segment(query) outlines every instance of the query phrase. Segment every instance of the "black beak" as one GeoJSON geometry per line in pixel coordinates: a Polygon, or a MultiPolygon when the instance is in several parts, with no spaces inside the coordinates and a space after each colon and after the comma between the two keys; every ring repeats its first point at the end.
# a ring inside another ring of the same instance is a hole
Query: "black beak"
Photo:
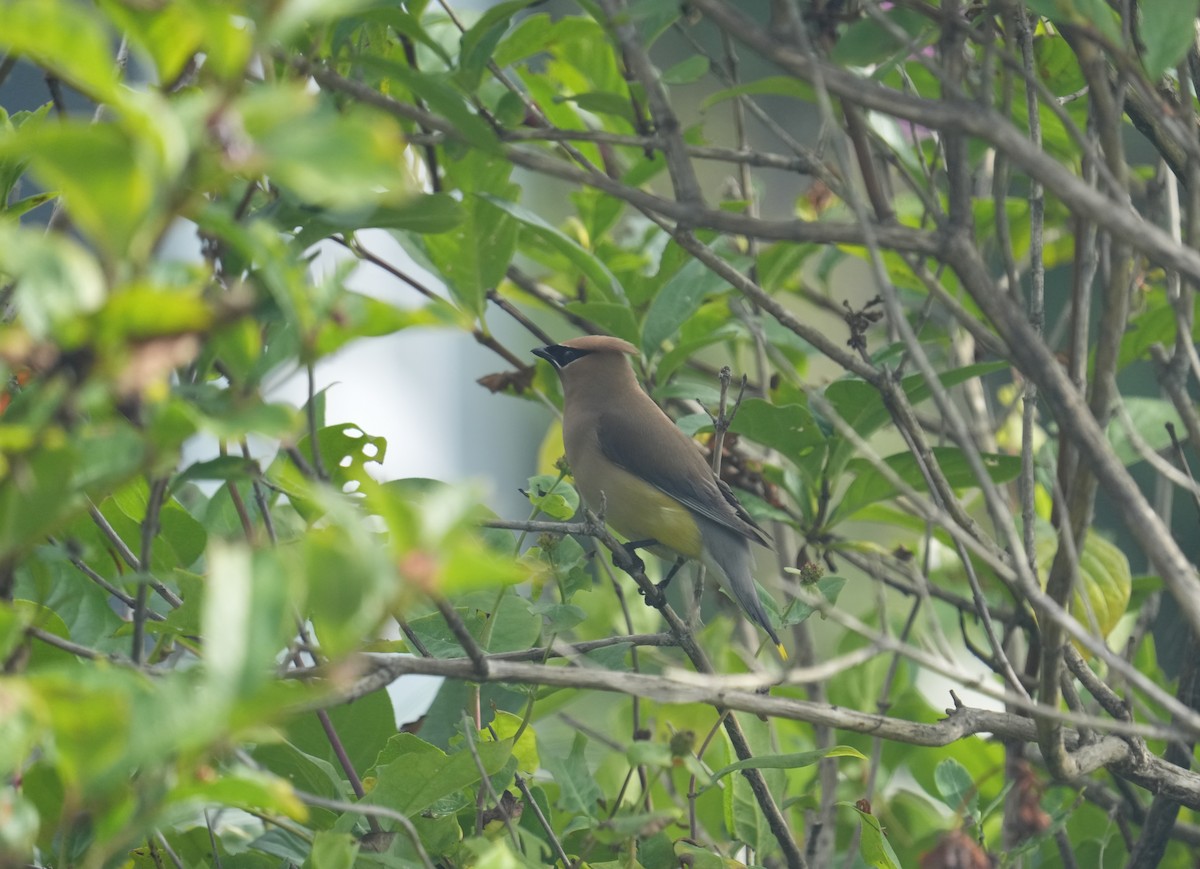
{"type": "Polygon", "coordinates": [[[557,371],[561,371],[574,361],[590,354],[595,351],[558,344],[554,344],[532,350],[533,354],[549,362],[557,371]]]}
{"type": "Polygon", "coordinates": [[[587,355],[592,351],[556,344],[534,349],[533,354],[549,362],[555,369],[560,371],[573,361],[587,355]]]}

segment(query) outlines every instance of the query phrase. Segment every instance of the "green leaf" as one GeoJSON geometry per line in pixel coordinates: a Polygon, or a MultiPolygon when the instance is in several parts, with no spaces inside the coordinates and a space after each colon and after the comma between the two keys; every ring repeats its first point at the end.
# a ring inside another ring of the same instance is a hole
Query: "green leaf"
{"type": "MultiPolygon", "coordinates": [[[[736,775],[723,790],[723,804],[726,827],[736,839],[746,844],[757,851],[761,859],[780,850],[776,842],[756,797],[745,775],[736,775]]],[[[742,727],[753,756],[772,754],[772,726],[767,722],[747,716],[742,718],[742,727]]],[[[760,771],[770,793],[783,794],[787,787],[787,777],[782,769],[767,768],[760,771]]],[[[726,733],[725,742],[729,758],[733,759],[735,753],[726,733]]]]}
{"type": "Polygon", "coordinates": [[[335,832],[331,830],[321,830],[315,835],[309,860],[304,865],[310,869],[354,869],[359,851],[359,840],[349,833],[335,832]]]}
{"type": "Polygon", "coordinates": [[[863,811],[853,804],[839,801],[837,805],[851,810],[857,814],[861,824],[860,854],[864,862],[875,869],[902,869],[902,865],[892,846],[885,835],[878,819],[868,812],[863,811]]]}
{"type": "Polygon", "coordinates": [[[113,36],[91,6],[61,0],[7,0],[0,9],[0,46],[15,55],[24,55],[101,102],[109,102],[118,95],[119,84],[113,48],[113,36]]]}
{"type": "MultiPolygon", "coordinates": [[[[862,380],[847,378],[830,384],[825,391],[825,396],[838,414],[861,437],[866,439],[889,421],[890,415],[878,390],[862,380]]],[[[938,378],[944,388],[948,388],[977,377],[1004,370],[1009,367],[1005,361],[977,363],[940,373],[938,378]]],[[[901,386],[914,405],[928,398],[933,392],[922,374],[913,374],[902,379],[901,386]]],[[[828,465],[830,478],[834,480],[840,475],[854,448],[848,441],[837,438],[828,465]]]]}
{"type": "MultiPolygon", "coordinates": [[[[318,717],[310,714],[292,718],[286,727],[288,743],[258,746],[253,753],[257,759],[262,752],[262,760],[274,773],[288,778],[299,788],[326,795],[341,797],[344,793],[344,776],[338,758],[318,717]]],[[[397,731],[395,710],[387,691],[380,690],[357,699],[354,703],[332,706],[326,711],[354,768],[364,775],[371,774],[374,766],[387,744],[397,731]]]]}
{"type": "MultiPolygon", "coordinates": [[[[56,198],[57,194],[52,192],[46,192],[31,195],[14,201],[9,201],[6,207],[0,204],[0,213],[9,218],[18,218],[30,211],[56,198]]],[[[0,198],[0,203],[5,203],[6,199],[0,198]]],[[[0,189],[0,194],[3,194],[3,189],[0,189]]]]}
{"type": "Polygon", "coordinates": [[[73,451],[65,444],[56,448],[39,450],[28,456],[7,456],[11,471],[0,480],[0,557],[8,557],[35,544],[51,533],[72,513],[82,508],[81,493],[74,489],[72,476],[77,461],[73,451]]]}
{"type": "Polygon", "coordinates": [[[175,409],[185,413],[196,429],[222,439],[235,439],[251,434],[293,440],[302,429],[302,417],[293,406],[282,404],[269,404],[250,396],[239,395],[228,389],[208,389],[196,388],[190,393],[191,402],[175,409]]]}
{"type": "MultiPolygon", "coordinates": [[[[330,481],[339,488],[353,482],[364,483],[371,479],[366,465],[372,464],[381,465],[386,456],[387,442],[383,437],[369,435],[351,423],[323,427],[316,433],[322,462],[330,475],[330,481]]],[[[297,446],[311,461],[312,455],[311,437],[304,437],[297,446]]]]}
{"type": "Polygon", "coordinates": [[[761,755],[727,765],[713,773],[711,781],[702,789],[701,793],[713,786],[722,778],[734,772],[749,769],[794,769],[810,766],[827,757],[851,757],[867,761],[866,756],[851,746],[838,745],[830,748],[787,754],[771,754],[761,755]]]}
{"type": "Polygon", "coordinates": [[[601,302],[569,302],[565,307],[569,312],[585,319],[599,327],[602,331],[627,341],[636,346],[640,343],[638,326],[632,310],[625,301],[619,303],[601,302]]]}
{"type": "MultiPolygon", "coordinates": [[[[399,733],[391,738],[381,754],[375,769],[376,783],[372,791],[364,798],[364,802],[384,806],[410,816],[421,813],[442,799],[481,781],[479,768],[470,751],[463,747],[451,755],[409,733],[399,733]]],[[[475,748],[482,766],[488,775],[494,775],[504,768],[512,754],[512,747],[508,740],[476,742],[475,748]]]]}
{"type": "Polygon", "coordinates": [[[278,184],[306,203],[351,214],[374,214],[378,203],[395,204],[402,202],[410,184],[405,164],[403,137],[400,128],[389,116],[361,107],[339,112],[316,100],[313,95],[289,85],[255,91],[240,103],[248,131],[258,147],[246,169],[264,171],[278,184]]]}
{"type": "MultiPolygon", "coordinates": [[[[855,474],[855,478],[843,495],[828,520],[830,527],[847,519],[863,507],[895,497],[900,492],[865,458],[854,458],[847,463],[846,471],[855,474]]],[[[979,485],[964,453],[958,447],[933,447],[933,456],[950,486],[955,489],[972,488],[979,485]]],[[[925,491],[928,487],[920,460],[909,451],[884,458],[884,462],[906,483],[918,491],[925,491]]],[[[1007,482],[1016,478],[1020,471],[1020,457],[997,454],[981,454],[981,459],[991,479],[995,482],[1007,482]]]]}
{"type": "Polygon", "coordinates": [[[483,195],[468,195],[462,205],[463,221],[450,232],[424,238],[425,249],[445,280],[456,301],[477,317],[482,317],[488,292],[495,289],[503,279],[516,249],[519,224],[497,204],[499,200],[483,195]]]}
{"type": "Polygon", "coordinates": [[[604,33],[596,21],[580,16],[563,16],[553,22],[547,13],[539,13],[526,17],[504,37],[495,50],[493,57],[499,66],[506,67],[530,56],[555,51],[562,43],[583,39],[593,40],[603,43],[604,33]]]}
{"type": "Polygon", "coordinates": [[[549,755],[543,759],[543,763],[559,787],[559,797],[557,805],[560,810],[579,815],[593,816],[597,809],[597,803],[601,796],[601,791],[590,771],[585,756],[585,749],[588,740],[582,733],[576,732],[569,756],[549,755]]]}
{"type": "Polygon", "coordinates": [[[88,581],[76,567],[59,555],[58,549],[45,548],[36,550],[36,557],[27,559],[17,572],[14,597],[35,602],[46,609],[36,611],[53,613],[65,626],[65,637],[101,652],[128,653],[129,641],[126,636],[115,636],[127,626],[110,605],[110,595],[98,585],[88,581]]]}
{"type": "MultiPolygon", "coordinates": [[[[674,843],[670,851],[670,862],[659,866],[658,869],[663,869],[667,866],[672,867],[686,866],[692,869],[737,869],[744,865],[731,858],[723,858],[712,849],[695,845],[684,838],[674,843]]],[[[619,869],[615,865],[609,869],[619,869]]]]}
{"type": "Polygon", "coordinates": [[[16,308],[19,321],[34,338],[43,338],[74,316],[89,313],[99,308],[105,297],[105,284],[102,269],[90,253],[73,240],[60,235],[20,228],[6,222],[0,222],[0,271],[7,281],[14,281],[16,308]]]}
{"type": "Polygon", "coordinates": [[[275,553],[267,551],[252,552],[247,546],[213,541],[208,552],[208,585],[202,623],[205,640],[204,652],[209,702],[226,703],[240,697],[250,696],[271,677],[275,658],[295,628],[287,592],[288,576],[275,553]]]}
{"type": "Polygon", "coordinates": [[[482,741],[510,740],[520,732],[520,738],[512,747],[512,753],[517,762],[517,769],[530,775],[537,772],[541,764],[538,752],[537,736],[534,727],[528,725],[523,718],[503,710],[497,710],[490,728],[495,731],[495,737],[487,729],[479,734],[482,741]]]}
{"type": "MultiPolygon", "coordinates": [[[[453,65],[453,60],[445,48],[429,34],[415,15],[402,9],[389,6],[384,6],[364,11],[358,17],[365,21],[378,22],[392,29],[399,35],[404,36],[430,49],[437,57],[439,61],[447,66],[453,65]]],[[[413,8],[420,9],[419,5],[413,8]]]]}
{"type": "Polygon", "coordinates": [[[599,115],[605,115],[617,118],[632,125],[636,122],[633,112],[631,98],[626,94],[602,91],[591,91],[556,97],[558,101],[573,103],[583,110],[599,115]]]}
{"type": "Polygon", "coordinates": [[[1160,343],[1167,347],[1174,342],[1178,331],[1178,318],[1174,309],[1168,300],[1165,292],[1158,290],[1146,294],[1144,308],[1131,318],[1126,331],[1121,340],[1117,365],[1120,370],[1133,362],[1149,359],[1149,350],[1154,344],[1160,343]]]}
{"type": "MultiPolygon", "coordinates": [[[[1122,398],[1125,409],[1128,413],[1134,430],[1142,439],[1150,451],[1158,452],[1171,446],[1171,439],[1167,426],[1172,424],[1178,438],[1183,442],[1187,437],[1186,428],[1173,404],[1165,399],[1135,396],[1122,398]]],[[[1109,423],[1107,429],[1108,440],[1114,451],[1123,464],[1132,465],[1144,460],[1134,444],[1123,421],[1115,416],[1109,423]]]]}
{"type": "Polygon", "coordinates": [[[563,536],[558,538],[541,539],[541,545],[531,547],[522,555],[522,559],[534,563],[536,569],[544,571],[548,566],[554,577],[559,583],[563,603],[567,605],[578,591],[591,588],[592,580],[590,573],[585,569],[586,561],[586,552],[574,537],[563,536]]]}
{"type": "MultiPolygon", "coordinates": [[[[1086,81],[1080,68],[1078,59],[1065,38],[1046,34],[1035,39],[1033,44],[1035,61],[1038,74],[1052,93],[1062,96],[1076,92],[1086,86],[1086,81]]],[[[1023,107],[1021,113],[1026,111],[1023,107]]]]}
{"type": "Polygon", "coordinates": [[[575,605],[557,603],[550,601],[542,601],[531,606],[530,610],[533,614],[545,617],[544,634],[565,634],[578,625],[585,621],[588,615],[587,611],[575,605]]]}
{"type": "Polygon", "coordinates": [[[116,123],[93,123],[67,118],[52,124],[25,125],[13,135],[0,140],[0,156],[28,159],[32,170],[45,186],[60,193],[67,202],[73,222],[111,258],[127,257],[139,263],[149,256],[164,218],[167,168],[160,148],[167,143],[155,140],[182,135],[173,127],[174,115],[160,112],[154,120],[164,128],[156,136],[135,135],[116,123]],[[85,174],[78,170],[83,164],[89,167],[85,174]]]}
{"type": "Polygon", "coordinates": [[[289,0],[279,6],[263,9],[258,24],[269,33],[271,39],[283,41],[298,32],[326,22],[338,20],[372,4],[372,0],[289,0]]]}
{"type": "Polygon", "coordinates": [[[788,97],[805,102],[815,102],[815,94],[810,85],[795,78],[787,76],[771,76],[717,91],[704,99],[701,104],[701,110],[706,111],[714,105],[741,95],[774,95],[788,97]]]}
{"type": "Polygon", "coordinates": [[[637,29],[641,40],[648,50],[657,40],[675,21],[679,20],[683,12],[682,6],[672,0],[638,0],[628,5],[625,13],[637,29]]]}
{"type": "Polygon", "coordinates": [[[172,489],[177,489],[185,483],[197,480],[246,480],[258,476],[258,466],[256,461],[239,456],[225,455],[210,460],[194,462],[172,479],[172,489]]]}
{"type": "Polygon", "coordinates": [[[1158,2],[1139,4],[1141,41],[1145,44],[1143,63],[1149,77],[1154,80],[1177,65],[1195,41],[1196,14],[1200,11],[1200,3],[1195,0],[1156,0],[1158,2]]]}
{"type": "Polygon", "coordinates": [[[447,119],[473,148],[490,153],[497,151],[499,144],[493,128],[471,108],[463,95],[458,91],[449,75],[419,72],[405,65],[373,55],[359,54],[356,60],[368,69],[373,69],[403,86],[416,98],[423,100],[431,110],[447,119]]]}
{"type": "Polygon", "coordinates": [[[124,483],[142,468],[147,459],[147,444],[137,433],[126,427],[118,425],[113,427],[93,428],[80,433],[78,437],[78,452],[80,459],[74,482],[75,486],[98,498],[102,498],[104,493],[124,483]]]}
{"type": "MultiPolygon", "coordinates": [[[[340,799],[342,795],[341,776],[329,762],[305,753],[289,742],[256,745],[252,753],[254,759],[274,775],[291,783],[294,788],[329,799],[340,799]]],[[[335,730],[349,747],[356,747],[345,730],[335,724],[335,730]]],[[[355,703],[356,711],[362,715],[368,711],[355,703]]],[[[389,702],[385,710],[391,714],[391,707],[389,702]]],[[[328,747],[328,740],[322,732],[322,737],[328,747]]]]}
{"type": "Polygon", "coordinates": [[[481,633],[481,640],[486,640],[482,645],[488,652],[501,652],[527,650],[535,645],[541,635],[541,619],[531,612],[531,605],[527,600],[516,594],[510,593],[505,595],[493,617],[490,637],[486,636],[486,631],[481,633]]]}
{"type": "Polygon", "coordinates": [[[10,601],[0,601],[0,658],[7,660],[12,651],[24,640],[24,632],[27,625],[22,613],[15,608],[10,601]]]}
{"type": "MultiPolygon", "coordinates": [[[[47,633],[63,639],[72,639],[69,630],[59,614],[45,605],[29,600],[13,600],[13,606],[19,619],[26,625],[39,628],[47,633]]],[[[28,665],[31,670],[36,671],[62,665],[66,661],[73,660],[71,654],[52,646],[33,644],[28,665]]]]}
{"type": "Polygon", "coordinates": [[[347,526],[361,517],[346,509],[333,525],[310,528],[298,546],[288,554],[296,559],[291,563],[293,575],[306,576],[310,617],[322,649],[329,656],[336,657],[354,650],[365,636],[373,636],[393,604],[397,592],[395,568],[389,561],[386,548],[362,529],[347,526]],[[330,577],[337,577],[336,582],[330,582],[330,577]]]}
{"type": "Polygon", "coordinates": [[[222,78],[240,77],[254,47],[253,29],[247,27],[235,9],[198,0],[188,0],[156,5],[129,4],[115,0],[103,0],[99,4],[112,21],[153,64],[157,72],[155,80],[166,83],[179,80],[188,63],[198,51],[203,51],[205,72],[222,78]]]}
{"type": "Polygon", "coordinates": [[[0,818],[5,819],[0,829],[0,859],[11,860],[13,865],[18,865],[24,862],[20,855],[33,854],[39,828],[39,814],[36,805],[16,787],[7,784],[0,787],[0,818]]]}
{"type": "MultiPolygon", "coordinates": [[[[536,645],[541,633],[542,619],[530,611],[530,603],[516,595],[509,593],[502,598],[498,607],[494,607],[496,592],[475,592],[455,608],[468,632],[486,651],[495,652],[526,650],[536,645]]],[[[411,620],[409,626],[419,637],[432,656],[440,658],[462,658],[465,653],[461,643],[439,612],[411,620]]]]}
{"type": "MultiPolygon", "coordinates": [[[[1122,550],[1095,531],[1090,531],[1078,553],[1078,576],[1071,606],[1071,613],[1080,624],[1104,637],[1110,633],[1127,610],[1132,590],[1132,576],[1128,558],[1122,550]]],[[[1050,571],[1058,544],[1057,535],[1049,527],[1039,524],[1037,531],[1036,548],[1039,575],[1044,581],[1050,571]]]]}
{"type": "MultiPolygon", "coordinates": [[[[176,567],[188,567],[203,553],[207,542],[207,533],[204,526],[173,499],[168,499],[163,505],[158,518],[160,527],[160,545],[165,543],[170,552],[164,552],[164,560],[155,559],[152,566],[156,569],[168,569],[176,567]]],[[[128,541],[137,540],[140,535],[140,527],[146,516],[150,490],[144,479],[137,478],[114,492],[111,501],[102,504],[102,510],[128,541]],[[109,505],[117,507],[127,523],[119,523],[109,505]],[[131,533],[125,534],[126,528],[131,533]]]]}
{"type": "Polygon", "coordinates": [[[943,799],[952,812],[977,820],[979,815],[979,789],[970,774],[963,765],[953,758],[947,758],[938,763],[934,771],[934,780],[943,799]]]}
{"type": "Polygon", "coordinates": [[[1114,10],[1107,5],[1106,0],[1027,0],[1028,7],[1052,20],[1069,23],[1099,32],[1115,46],[1120,47],[1123,42],[1121,27],[1117,20],[1114,10]]]}
{"type": "Polygon", "coordinates": [[[488,9],[471,28],[466,31],[461,38],[459,59],[460,81],[467,91],[477,90],[484,71],[491,60],[497,45],[507,30],[514,14],[531,5],[538,0],[507,0],[488,9]]]}
{"type": "Polygon", "coordinates": [[[513,201],[493,196],[486,196],[492,203],[505,211],[522,224],[525,229],[562,254],[586,276],[593,288],[612,301],[624,301],[625,294],[617,279],[601,259],[564,233],[547,222],[539,215],[513,201]]]}
{"type": "Polygon", "coordinates": [[[727,282],[698,260],[692,259],[676,272],[654,295],[642,326],[642,347],[647,356],[657,351],[664,341],[676,337],[680,327],[694,315],[708,296],[728,289],[727,282]]]}
{"type": "Polygon", "coordinates": [[[307,859],[310,853],[309,844],[297,834],[279,827],[273,827],[250,842],[249,847],[253,850],[261,851],[284,860],[286,865],[302,865],[307,859]]]}
{"type": "MultiPolygon", "coordinates": [[[[0,156],[0,213],[4,213],[11,217],[17,217],[27,209],[18,210],[17,205],[12,199],[14,191],[26,168],[28,161],[24,155],[0,156]]],[[[0,106],[0,136],[9,136],[17,129],[27,123],[36,124],[42,122],[53,106],[48,103],[33,112],[20,111],[10,114],[0,106]]],[[[43,201],[53,198],[53,194],[41,194],[35,197],[43,201]]]]}
{"type": "Polygon", "coordinates": [[[320,324],[314,342],[316,354],[322,356],[330,354],[356,339],[389,335],[405,329],[425,327],[443,327],[461,324],[462,317],[451,304],[439,298],[424,305],[403,307],[369,296],[344,290],[338,295],[329,318],[320,324]]]}
{"type": "Polygon", "coordinates": [[[98,339],[116,344],[130,340],[143,340],[155,337],[203,331],[210,327],[213,319],[213,309],[201,296],[199,287],[176,288],[145,285],[133,285],[112,293],[94,319],[98,339]]]}
{"type": "MultiPolygon", "coordinates": [[[[815,584],[816,591],[831,605],[835,605],[842,590],[846,583],[845,578],[834,575],[821,577],[815,584]]],[[[805,621],[816,611],[813,607],[797,599],[792,601],[786,609],[781,618],[782,625],[787,626],[805,621]]],[[[794,568],[787,568],[787,572],[798,575],[800,571],[794,568]]]]}
{"type": "Polygon", "coordinates": [[[671,67],[662,73],[661,78],[666,85],[684,85],[693,83],[701,79],[709,70],[709,63],[708,58],[702,55],[694,55],[671,67]]]}
{"type": "Polygon", "coordinates": [[[194,801],[200,804],[215,803],[245,810],[264,810],[302,821],[309,819],[307,809],[297,796],[289,782],[265,772],[243,768],[232,771],[225,771],[223,775],[208,780],[194,779],[178,783],[166,798],[169,803],[186,804],[194,801]]]}
{"type": "Polygon", "coordinates": [[[744,400],[733,419],[730,430],[779,452],[795,461],[825,444],[825,438],[819,426],[807,408],[800,405],[777,406],[761,399],[752,398],[744,400]]]}
{"type": "Polygon", "coordinates": [[[740,323],[733,320],[728,305],[718,298],[713,301],[702,303],[699,309],[681,325],[672,348],[659,358],[655,371],[656,379],[660,382],[665,382],[700,349],[723,341],[732,340],[745,332],[740,323]]]}
{"type": "Polygon", "coordinates": [[[455,198],[443,193],[423,194],[407,199],[396,205],[380,206],[364,225],[369,227],[405,230],[423,234],[437,234],[450,231],[461,223],[463,216],[461,206],[455,198]]]}
{"type": "Polygon", "coordinates": [[[349,232],[369,228],[380,228],[414,232],[420,234],[437,234],[450,231],[459,225],[464,217],[462,208],[457,199],[446,193],[414,195],[396,203],[382,202],[371,207],[334,212],[326,211],[316,211],[306,216],[297,211],[297,217],[305,216],[328,230],[328,234],[335,232],[349,232]]]}
{"type": "Polygon", "coordinates": [[[876,65],[903,52],[900,57],[915,55],[936,36],[937,29],[928,17],[914,10],[903,7],[894,7],[880,12],[883,22],[870,15],[861,18],[848,26],[839,36],[831,54],[831,59],[839,65],[861,67],[876,65]]]}
{"type": "Polygon", "coordinates": [[[555,475],[536,475],[528,479],[527,494],[532,506],[552,519],[563,521],[572,518],[579,509],[579,496],[573,486],[555,475]]]}
{"type": "Polygon", "coordinates": [[[403,579],[425,589],[436,589],[447,595],[487,588],[494,589],[530,578],[529,566],[514,559],[512,537],[505,532],[485,531],[479,524],[495,516],[482,503],[478,489],[466,486],[452,486],[432,480],[409,479],[392,481],[381,485],[367,481],[363,488],[369,508],[385,523],[393,563],[399,567],[403,579]]]}

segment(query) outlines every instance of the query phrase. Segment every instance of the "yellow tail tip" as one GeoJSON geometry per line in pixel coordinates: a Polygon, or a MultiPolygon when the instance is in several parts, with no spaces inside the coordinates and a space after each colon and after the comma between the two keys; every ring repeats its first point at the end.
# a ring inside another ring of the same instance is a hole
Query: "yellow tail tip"
{"type": "Polygon", "coordinates": [[[789,660],[788,654],[782,643],[778,643],[776,646],[777,651],[781,659],[785,662],[789,660]]]}

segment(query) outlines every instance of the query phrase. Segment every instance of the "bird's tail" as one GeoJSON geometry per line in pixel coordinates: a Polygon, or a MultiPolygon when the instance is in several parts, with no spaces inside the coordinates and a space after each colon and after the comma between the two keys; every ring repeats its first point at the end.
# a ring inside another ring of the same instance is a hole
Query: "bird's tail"
{"type": "Polygon", "coordinates": [[[701,526],[704,545],[703,561],[751,620],[763,629],[771,639],[782,659],[786,660],[788,656],[759,597],[752,573],[753,559],[749,541],[735,532],[717,523],[702,517],[696,517],[701,526]]]}

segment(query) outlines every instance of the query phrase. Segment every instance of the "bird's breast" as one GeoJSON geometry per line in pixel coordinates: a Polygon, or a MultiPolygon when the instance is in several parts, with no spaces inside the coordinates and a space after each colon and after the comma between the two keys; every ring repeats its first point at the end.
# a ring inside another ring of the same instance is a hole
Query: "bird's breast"
{"type": "Polygon", "coordinates": [[[591,509],[598,512],[603,508],[605,521],[629,540],[654,539],[669,550],[688,558],[701,558],[703,546],[700,528],[690,511],[682,504],[640,478],[607,460],[599,451],[585,451],[573,458],[568,456],[581,495],[591,509]]]}

